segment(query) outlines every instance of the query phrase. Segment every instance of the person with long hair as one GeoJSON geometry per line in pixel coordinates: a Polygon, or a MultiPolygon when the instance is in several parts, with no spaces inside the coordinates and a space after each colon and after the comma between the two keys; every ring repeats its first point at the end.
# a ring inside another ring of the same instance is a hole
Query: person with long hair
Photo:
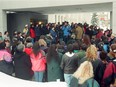
{"type": "Polygon", "coordinates": [[[86,61],[84,62],[83,62],[73,75],[73,78],[72,78],[70,87],[100,87],[96,80],[94,80],[93,67],[91,63],[92,62],[86,61]]]}
{"type": "Polygon", "coordinates": [[[70,82],[72,78],[72,74],[75,72],[78,67],[78,59],[76,53],[73,52],[73,45],[71,44],[70,43],[67,47],[68,52],[65,53],[62,58],[61,67],[63,69],[64,73],[64,77],[65,81],[68,85],[68,87],[70,86],[70,82]]]}
{"type": "Polygon", "coordinates": [[[50,46],[48,50],[47,59],[47,71],[48,81],[57,81],[55,80],[60,79],[62,82],[63,80],[63,71],[61,69],[60,65],[62,58],[62,54],[57,52],[57,48],[55,44],[54,44],[50,46]]]}
{"type": "Polygon", "coordinates": [[[82,42],[88,46],[88,48],[91,44],[90,37],[88,35],[84,35],[83,38],[82,42]]]}
{"type": "Polygon", "coordinates": [[[46,64],[45,66],[46,62],[46,60],[44,51],[40,50],[40,46],[39,46],[38,42],[35,42],[32,49],[33,49],[31,54],[30,54],[32,65],[32,69],[34,72],[35,81],[40,82],[42,82],[44,73],[46,68],[46,64]]]}
{"type": "Polygon", "coordinates": [[[86,56],[80,60],[80,64],[87,60],[91,62],[93,66],[94,75],[94,79],[97,79],[97,74],[100,74],[98,73],[97,73],[96,69],[98,68],[101,61],[102,60],[98,59],[97,48],[96,49],[95,45],[91,45],[87,48],[86,55],[86,56]]]}

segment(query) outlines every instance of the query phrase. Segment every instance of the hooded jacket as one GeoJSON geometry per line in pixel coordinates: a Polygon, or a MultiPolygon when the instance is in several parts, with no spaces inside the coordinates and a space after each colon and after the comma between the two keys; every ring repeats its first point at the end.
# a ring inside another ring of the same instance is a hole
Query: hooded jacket
{"type": "Polygon", "coordinates": [[[78,66],[78,62],[77,55],[75,53],[71,53],[71,54],[68,52],[64,54],[62,58],[61,67],[64,71],[65,74],[72,74],[77,70],[78,66]]]}

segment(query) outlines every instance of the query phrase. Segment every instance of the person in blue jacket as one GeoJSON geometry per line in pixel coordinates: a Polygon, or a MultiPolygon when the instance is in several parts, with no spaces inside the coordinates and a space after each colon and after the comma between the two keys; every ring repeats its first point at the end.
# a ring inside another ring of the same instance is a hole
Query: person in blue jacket
{"type": "Polygon", "coordinates": [[[67,22],[66,21],[62,27],[63,33],[63,39],[66,44],[69,38],[71,29],[70,24],[69,26],[67,22]]]}

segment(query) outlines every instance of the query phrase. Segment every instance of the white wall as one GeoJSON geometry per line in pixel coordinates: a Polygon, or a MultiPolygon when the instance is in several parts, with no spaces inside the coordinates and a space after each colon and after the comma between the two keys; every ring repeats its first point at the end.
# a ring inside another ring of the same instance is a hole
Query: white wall
{"type": "Polygon", "coordinates": [[[26,8],[41,7],[57,6],[70,5],[74,5],[89,4],[101,3],[112,2],[116,0],[1,0],[0,4],[1,2],[2,4],[0,7],[4,9],[12,9],[16,8],[14,9],[18,8],[16,9],[21,8],[26,8]]]}
{"type": "Polygon", "coordinates": [[[48,22],[55,23],[59,23],[57,22],[63,23],[61,22],[68,21],[70,23],[74,22],[75,23],[83,23],[88,22],[86,23],[91,24],[91,14],[93,13],[73,13],[67,14],[69,13],[65,14],[49,14],[48,17],[48,22]]]}
{"type": "Polygon", "coordinates": [[[112,29],[113,27],[113,33],[116,33],[116,2],[114,2],[113,5],[113,10],[112,14],[113,20],[112,20],[113,22],[112,27],[113,25],[112,29]]]}

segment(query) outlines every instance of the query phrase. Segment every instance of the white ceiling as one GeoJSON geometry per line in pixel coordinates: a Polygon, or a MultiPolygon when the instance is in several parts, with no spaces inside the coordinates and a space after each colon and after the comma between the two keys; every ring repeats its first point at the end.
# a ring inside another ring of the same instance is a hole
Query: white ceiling
{"type": "Polygon", "coordinates": [[[9,11],[23,12],[21,11],[26,12],[28,11],[29,12],[35,12],[43,14],[59,14],[63,13],[61,14],[65,13],[69,13],[84,12],[103,12],[104,10],[104,12],[108,11],[112,11],[112,3],[102,3],[98,4],[99,3],[95,4],[91,4],[81,5],[76,5],[62,6],[48,7],[34,8],[20,9],[13,9],[9,11]]]}

